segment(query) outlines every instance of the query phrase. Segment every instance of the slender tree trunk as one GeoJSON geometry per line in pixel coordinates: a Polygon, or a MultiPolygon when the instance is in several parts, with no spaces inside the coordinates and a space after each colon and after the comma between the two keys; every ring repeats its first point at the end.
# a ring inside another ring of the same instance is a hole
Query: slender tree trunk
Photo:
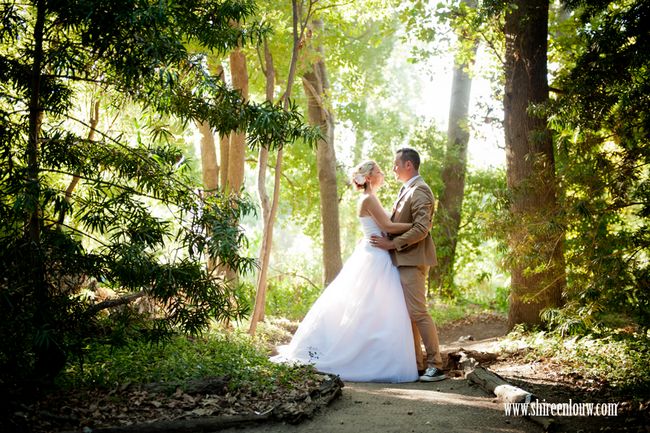
{"type": "Polygon", "coordinates": [[[559,305],[565,281],[563,250],[563,233],[556,224],[549,224],[557,212],[557,204],[553,148],[551,135],[547,127],[547,119],[539,114],[532,115],[529,111],[531,104],[539,104],[548,101],[547,62],[548,0],[516,0],[515,7],[507,13],[505,25],[506,47],[506,80],[504,100],[506,154],[507,158],[507,183],[512,194],[511,211],[514,220],[509,239],[511,251],[515,256],[511,271],[511,291],[508,323],[510,327],[520,323],[529,324],[540,324],[540,312],[545,308],[559,305]]]}
{"type": "MultiPolygon", "coordinates": [[[[26,223],[25,234],[29,240],[31,297],[30,302],[33,306],[31,317],[36,332],[44,331],[52,317],[52,304],[49,299],[49,294],[46,282],[45,267],[43,249],[41,243],[41,233],[42,211],[40,204],[41,196],[39,174],[40,176],[40,140],[43,118],[43,108],[41,104],[41,83],[44,65],[44,33],[46,17],[46,0],[37,0],[36,5],[36,19],[34,27],[33,63],[31,73],[31,81],[28,124],[28,139],[26,151],[27,163],[27,183],[25,192],[31,201],[33,207],[29,211],[26,223]]],[[[57,337],[56,329],[47,329],[49,336],[45,339],[34,339],[31,343],[33,348],[35,361],[34,368],[36,375],[46,374],[51,368],[53,359],[57,359],[54,353],[62,356],[65,360],[65,354],[61,354],[57,345],[53,342],[57,337]]]]}
{"type": "MultiPolygon", "coordinates": [[[[278,207],[283,153],[283,149],[279,149],[276,159],[273,198],[269,211],[268,217],[265,221],[265,226],[262,249],[260,254],[262,259],[258,281],[255,310],[251,318],[249,333],[254,336],[258,320],[263,320],[267,285],[267,277],[268,263],[270,259],[270,252],[272,245],[273,227],[278,207]]],[[[287,81],[286,90],[283,96],[283,106],[286,111],[289,107],[296,71],[297,61],[305,26],[301,21],[299,8],[297,0],[292,0],[293,24],[293,46],[287,81]]],[[[271,54],[265,43],[265,55],[267,67],[267,83],[266,90],[267,100],[272,99],[273,95],[272,80],[268,74],[272,74],[274,80],[273,64],[271,54]]]]}
{"type": "MultiPolygon", "coordinates": [[[[88,141],[94,141],[95,137],[96,129],[99,119],[100,100],[96,100],[92,105],[90,120],[89,131],[87,137],[88,141]]],[[[71,202],[73,193],[80,180],[79,174],[75,173],[65,192],[65,200],[69,205],[71,202]]],[[[64,207],[60,212],[57,223],[57,227],[59,227],[64,223],[66,211],[64,207]]]]}
{"type": "Polygon", "coordinates": [[[219,132],[219,150],[220,154],[219,159],[220,165],[219,182],[221,191],[225,191],[226,187],[228,183],[229,167],[230,151],[230,134],[219,132]]]}
{"type": "MultiPolygon", "coordinates": [[[[264,147],[260,147],[258,161],[258,193],[262,210],[263,228],[263,234],[259,260],[260,264],[257,282],[257,287],[254,310],[251,319],[249,330],[250,335],[255,335],[257,323],[264,320],[266,300],[266,294],[268,286],[268,282],[267,275],[269,266],[272,243],[273,227],[277,206],[275,194],[279,192],[279,177],[276,176],[274,184],[274,204],[276,204],[272,212],[271,204],[266,188],[266,174],[269,157],[269,153],[268,149],[264,147]]],[[[264,42],[264,52],[265,66],[264,70],[266,78],[266,101],[273,102],[274,95],[275,75],[272,55],[268,46],[267,39],[264,42]]],[[[276,174],[280,171],[281,157],[276,160],[276,174]]]]}
{"type": "MultiPolygon", "coordinates": [[[[328,285],[338,274],[342,266],[340,239],[339,214],[339,209],[336,174],[336,158],[334,146],[334,122],[332,114],[326,106],[325,101],[329,88],[322,46],[313,48],[319,58],[312,64],[311,70],[303,74],[303,86],[308,99],[308,118],[311,125],[320,127],[323,138],[318,142],[317,155],[317,165],[320,190],[323,245],[324,277],[324,284],[328,285]]],[[[322,21],[314,19],[311,23],[312,33],[321,32],[323,25],[322,21]]]]}
{"type": "MultiPolygon", "coordinates": [[[[41,221],[42,217],[40,203],[40,163],[39,159],[40,149],[40,139],[43,116],[43,108],[41,104],[41,84],[44,56],[44,31],[46,6],[44,0],[39,0],[36,4],[36,19],[34,29],[34,60],[31,73],[31,83],[29,109],[29,134],[26,152],[27,158],[27,178],[26,193],[30,198],[33,206],[26,221],[26,234],[30,242],[30,252],[34,297],[36,308],[42,313],[46,313],[45,309],[48,295],[45,280],[45,270],[41,250],[41,221]]],[[[37,329],[44,320],[44,314],[37,314],[35,318],[37,329]]]]}
{"type": "Polygon", "coordinates": [[[29,110],[29,134],[27,148],[27,161],[28,191],[34,207],[30,212],[26,227],[28,236],[34,247],[40,246],[41,228],[40,187],[39,175],[40,171],[39,160],[40,135],[43,116],[43,110],[40,102],[41,96],[41,81],[44,56],[43,49],[43,44],[45,17],[45,0],[38,0],[36,6],[36,18],[34,30],[34,60],[31,73],[31,90],[29,110]]]}
{"type": "MultiPolygon", "coordinates": [[[[442,295],[450,296],[453,292],[454,262],[460,224],[467,166],[467,148],[469,140],[469,105],[472,81],[469,72],[472,63],[455,60],[449,113],[446,151],[442,174],[443,188],[439,201],[435,217],[434,228],[437,235],[435,239],[438,255],[438,266],[430,268],[430,288],[438,288],[442,295]]],[[[475,54],[478,45],[476,41],[472,47],[472,60],[475,54]]]]}

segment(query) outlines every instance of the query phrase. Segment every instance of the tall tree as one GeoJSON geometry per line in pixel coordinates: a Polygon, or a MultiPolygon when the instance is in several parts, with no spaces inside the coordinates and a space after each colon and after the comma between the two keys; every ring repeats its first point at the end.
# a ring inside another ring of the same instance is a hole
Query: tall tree
{"type": "MultiPolygon", "coordinates": [[[[277,196],[279,196],[279,183],[282,158],[276,158],[273,203],[269,198],[266,186],[266,176],[269,159],[269,152],[267,148],[260,147],[258,158],[258,169],[257,186],[262,214],[263,231],[259,257],[259,268],[254,309],[250,319],[249,334],[254,335],[256,331],[257,323],[264,320],[266,303],[266,295],[268,284],[267,274],[269,266],[271,249],[274,217],[277,209],[277,196]],[[273,208],[271,203],[276,204],[273,208]]],[[[262,67],[266,80],[265,93],[267,102],[273,103],[276,76],[273,61],[273,57],[268,45],[268,40],[264,40],[264,63],[262,67]]]]}
{"type": "MultiPolygon", "coordinates": [[[[204,120],[195,122],[198,128],[200,137],[201,165],[202,181],[203,193],[206,195],[215,195],[219,190],[219,175],[220,169],[217,157],[214,132],[213,128],[208,121],[204,120]]],[[[214,256],[210,254],[206,254],[206,263],[208,271],[212,272],[215,268],[217,264],[214,256]]],[[[223,73],[222,67],[220,72],[223,73]]]]}
{"type": "MultiPolygon", "coordinates": [[[[200,136],[201,162],[201,166],[203,189],[208,193],[213,194],[217,192],[220,186],[220,170],[219,159],[217,155],[217,148],[215,140],[215,134],[214,127],[206,121],[196,122],[200,136]]],[[[216,75],[219,79],[223,80],[224,69],[220,64],[215,69],[216,75]]],[[[207,59],[208,63],[211,60],[207,59]]]]}
{"type": "MultiPolygon", "coordinates": [[[[430,268],[429,289],[434,287],[440,289],[441,293],[448,296],[452,294],[454,271],[454,262],[461,219],[461,212],[465,187],[465,180],[467,168],[467,148],[470,136],[469,125],[469,106],[472,80],[470,71],[478,45],[478,40],[461,27],[458,36],[457,44],[458,48],[454,63],[452,87],[448,120],[447,143],[441,176],[443,185],[435,216],[434,229],[436,233],[435,240],[438,257],[438,266],[430,268]],[[469,48],[464,48],[469,41],[469,48]]],[[[461,12],[464,6],[475,7],[475,0],[462,0],[461,5],[461,12]]]]}
{"type": "MultiPolygon", "coordinates": [[[[263,237],[260,252],[260,263],[254,309],[249,328],[249,334],[254,335],[256,331],[257,323],[264,319],[264,311],[266,304],[266,295],[268,284],[268,272],[273,236],[273,228],[279,204],[280,190],[280,183],[282,172],[283,149],[279,148],[277,153],[275,167],[273,198],[270,204],[265,185],[266,167],[269,152],[265,149],[260,149],[258,166],[258,190],[263,211],[263,237]]],[[[292,0],[292,48],[287,77],[286,89],[282,97],[283,109],[288,110],[291,104],[290,99],[293,90],[300,48],[312,11],[313,1],[309,1],[306,13],[302,18],[300,6],[297,0],[292,0]]],[[[273,92],[276,74],[272,55],[266,39],[264,45],[264,71],[266,79],[265,91],[267,102],[271,103],[273,99],[273,92]]]]}
{"type": "MultiPolygon", "coordinates": [[[[336,171],[336,157],[334,145],[334,121],[332,112],[327,104],[329,87],[322,44],[318,43],[311,48],[314,52],[314,59],[309,68],[303,75],[302,80],[304,89],[308,102],[308,119],[311,125],[320,127],[322,136],[317,145],[317,163],[320,192],[320,205],[322,225],[324,276],[324,285],[329,284],[336,276],[342,267],[340,239],[339,210],[339,199],[337,190],[336,171]]],[[[323,22],[319,19],[311,19],[310,28],[312,36],[311,41],[318,40],[323,28],[323,22]]]]}
{"type": "MultiPolygon", "coordinates": [[[[230,134],[230,144],[228,154],[228,184],[224,187],[234,193],[238,194],[243,185],[245,168],[246,146],[246,135],[244,131],[235,131],[230,134]]],[[[246,61],[246,57],[241,48],[237,46],[230,54],[230,65],[233,88],[239,91],[244,101],[247,101],[249,97],[249,81],[246,61]]]]}
{"type": "MultiPolygon", "coordinates": [[[[224,177],[225,182],[221,186],[222,190],[228,194],[240,195],[244,183],[246,150],[246,134],[244,130],[238,129],[231,132],[227,135],[222,133],[221,150],[224,159],[222,159],[222,165],[227,165],[227,170],[224,177]],[[223,147],[227,145],[227,150],[223,147]]],[[[247,102],[249,98],[249,81],[246,57],[240,45],[231,51],[229,56],[232,86],[240,94],[242,101],[247,102]]],[[[234,283],[238,283],[238,276],[235,270],[223,264],[217,264],[219,273],[223,275],[226,280],[234,283]]]]}
{"type": "Polygon", "coordinates": [[[507,183],[511,194],[510,211],[513,218],[510,228],[509,241],[512,255],[511,264],[511,290],[508,320],[510,328],[518,323],[533,324],[540,323],[540,313],[544,308],[558,306],[561,302],[562,292],[565,285],[565,274],[563,256],[563,232],[559,225],[554,223],[557,211],[557,193],[553,147],[551,135],[547,127],[547,118],[534,107],[548,102],[547,59],[547,45],[549,0],[516,0],[509,4],[505,19],[505,33],[506,45],[505,68],[504,120],[507,166],[507,183]]]}

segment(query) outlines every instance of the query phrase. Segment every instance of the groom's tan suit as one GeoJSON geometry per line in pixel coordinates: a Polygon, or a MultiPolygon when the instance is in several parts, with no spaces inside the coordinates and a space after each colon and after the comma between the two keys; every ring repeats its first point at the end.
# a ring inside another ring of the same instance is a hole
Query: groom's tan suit
{"type": "Polygon", "coordinates": [[[437,265],[437,261],[435,247],[430,234],[435,201],[432,191],[423,179],[417,176],[413,181],[401,190],[396,201],[391,218],[392,222],[407,223],[413,223],[412,229],[392,238],[396,248],[390,251],[392,260],[399,270],[407,308],[412,322],[417,363],[420,370],[426,367],[442,367],[437,330],[433,321],[427,310],[426,303],[426,278],[429,267],[437,265]],[[427,351],[425,366],[420,344],[420,335],[427,351]]]}

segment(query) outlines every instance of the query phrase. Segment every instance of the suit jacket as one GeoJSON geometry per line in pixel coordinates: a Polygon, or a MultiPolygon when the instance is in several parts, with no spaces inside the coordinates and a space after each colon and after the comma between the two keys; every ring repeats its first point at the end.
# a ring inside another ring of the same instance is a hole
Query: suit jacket
{"type": "Polygon", "coordinates": [[[435,247],[430,233],[435,204],[435,200],[431,190],[424,180],[420,177],[400,194],[395,204],[391,218],[392,222],[413,223],[413,227],[400,235],[393,235],[392,239],[397,247],[390,251],[393,263],[397,266],[417,266],[421,265],[432,266],[438,265],[435,247]]]}

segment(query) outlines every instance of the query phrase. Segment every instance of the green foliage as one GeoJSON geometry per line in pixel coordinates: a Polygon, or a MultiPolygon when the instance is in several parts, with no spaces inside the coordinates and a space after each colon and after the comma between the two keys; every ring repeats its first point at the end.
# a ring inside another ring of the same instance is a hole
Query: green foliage
{"type": "Polygon", "coordinates": [[[206,120],[221,131],[246,130],[250,146],[281,147],[298,139],[313,143],[319,133],[305,126],[294,104],[287,110],[272,105],[248,103],[207,71],[202,58],[189,54],[183,44],[188,41],[222,52],[238,43],[257,41],[267,30],[257,23],[234,29],[231,20],[244,21],[253,11],[253,2],[212,2],[199,0],[181,3],[126,0],[117,2],[61,0],[48,2],[4,2],[0,7],[0,172],[0,313],[0,337],[5,343],[0,353],[0,383],[10,386],[14,380],[30,377],[53,377],[63,365],[68,354],[83,355],[83,347],[100,340],[111,341],[122,331],[123,337],[138,335],[157,341],[180,330],[197,335],[210,321],[241,317],[247,310],[231,286],[205,266],[208,256],[238,274],[253,270],[254,261],[239,254],[246,241],[238,221],[253,209],[249,198],[197,190],[196,176],[168,126],[206,120]],[[145,123],[119,133],[109,126],[91,128],[75,111],[90,91],[94,101],[102,99],[120,115],[126,101],[135,105],[145,123]],[[139,320],[134,310],[106,315],[107,304],[93,304],[80,288],[79,280],[110,288],[125,302],[144,295],[151,304],[146,321],[139,320]],[[81,180],[77,188],[64,191],[73,176],[81,180]]]}
{"type": "Polygon", "coordinates": [[[565,315],[572,326],[553,320],[566,332],[593,327],[607,319],[608,314],[615,314],[646,329],[650,326],[649,255],[650,239],[647,226],[650,204],[648,191],[650,144],[650,81],[648,73],[650,66],[650,42],[642,22],[650,13],[650,7],[645,1],[613,2],[569,2],[577,8],[568,24],[573,26],[578,37],[557,39],[557,49],[566,51],[566,66],[558,71],[558,77],[553,86],[563,89],[550,108],[550,124],[556,135],[558,173],[563,191],[563,222],[566,226],[566,256],[569,287],[565,315]]]}
{"type": "MultiPolygon", "coordinates": [[[[408,101],[398,108],[387,101],[388,94],[404,94],[403,89],[389,93],[383,84],[395,77],[395,68],[387,64],[394,47],[397,22],[394,11],[397,3],[365,0],[346,4],[331,2],[320,2],[314,11],[313,18],[323,20],[323,31],[316,33],[307,32],[307,38],[318,38],[309,45],[323,45],[329,87],[325,103],[338,123],[354,130],[355,138],[353,142],[343,141],[345,134],[339,134],[336,126],[335,143],[338,155],[337,178],[342,218],[346,219],[346,206],[353,208],[346,199],[350,196],[356,201],[354,194],[348,194],[349,169],[366,157],[385,154],[391,160],[393,148],[399,145],[404,138],[409,125],[416,120],[405,111],[408,101]],[[369,156],[364,153],[363,147],[374,150],[369,156]]],[[[319,204],[317,167],[315,150],[308,145],[298,144],[284,155],[279,221],[303,226],[307,234],[318,242],[321,235],[319,204]]],[[[260,4],[259,17],[273,23],[277,31],[268,37],[269,47],[273,55],[277,83],[284,85],[291,55],[291,12],[289,2],[266,1],[260,4]]],[[[301,76],[319,54],[312,50],[302,50],[298,64],[297,77],[301,76]]],[[[251,71],[251,91],[263,95],[264,75],[251,71]]],[[[301,85],[295,85],[293,91],[301,105],[307,102],[301,85]]],[[[262,58],[262,54],[250,52],[250,58],[262,58]]],[[[398,90],[402,83],[394,82],[392,86],[398,90]]],[[[347,236],[343,233],[343,244],[347,236]]]]}
{"type": "Polygon", "coordinates": [[[314,371],[309,367],[294,367],[270,362],[266,353],[262,352],[247,334],[233,332],[226,335],[211,333],[198,337],[175,336],[165,344],[154,344],[141,341],[130,341],[127,345],[117,348],[104,345],[91,345],[86,348],[85,363],[81,364],[70,364],[59,380],[60,385],[68,387],[92,387],[113,388],[127,384],[142,384],[158,382],[176,384],[207,377],[227,377],[232,390],[247,384],[257,391],[268,390],[280,384],[287,383],[297,377],[304,377],[314,371]]]}
{"type": "MultiPolygon", "coordinates": [[[[400,33],[399,2],[389,1],[365,0],[344,4],[332,1],[319,2],[313,18],[323,20],[323,30],[317,33],[307,33],[307,38],[318,38],[311,43],[323,46],[329,89],[325,102],[336,120],[335,145],[338,159],[337,173],[342,248],[344,257],[358,239],[359,234],[356,217],[356,191],[349,188],[349,172],[352,166],[367,158],[376,159],[387,173],[392,164],[393,152],[407,141],[410,131],[421,121],[414,112],[414,95],[419,96],[418,73],[412,71],[405,77],[404,56],[407,50],[399,44],[400,33]]],[[[316,167],[316,154],[309,145],[297,144],[284,154],[280,206],[278,217],[279,224],[300,226],[318,244],[321,236],[320,208],[316,167]]],[[[269,0],[260,3],[258,18],[273,24],[274,32],[266,38],[274,60],[277,88],[284,89],[291,51],[291,12],[289,3],[269,0]]],[[[251,94],[264,94],[265,76],[256,68],[250,68],[251,94]]],[[[297,72],[298,78],[320,53],[302,49],[297,72]]],[[[393,193],[400,187],[387,175],[387,185],[382,191],[382,200],[388,206],[393,200],[393,193]]],[[[306,100],[302,87],[296,84],[293,91],[299,103],[305,106],[306,100]]],[[[261,50],[248,49],[248,59],[264,59],[261,50]]]]}
{"type": "Polygon", "coordinates": [[[467,175],[460,228],[457,249],[456,272],[465,286],[479,285],[483,282],[492,282],[503,285],[505,281],[494,281],[504,277],[500,275],[501,252],[505,247],[505,238],[492,228],[501,219],[500,203],[500,196],[506,189],[506,182],[505,169],[486,169],[482,170],[470,170],[467,175]],[[462,275],[472,275],[471,279],[462,275]]]}
{"type": "MultiPolygon", "coordinates": [[[[445,282],[441,295],[446,296],[476,297],[472,292],[487,292],[492,294],[492,300],[496,300],[497,289],[508,283],[508,278],[504,275],[503,262],[506,243],[505,233],[501,226],[503,222],[502,208],[500,204],[500,195],[506,190],[504,169],[489,168],[480,170],[469,170],[466,177],[464,194],[452,276],[454,280],[445,282]]],[[[447,234],[442,232],[442,227],[434,226],[432,230],[439,258],[450,253],[448,242],[438,241],[447,234]]]]}
{"type": "MultiPolygon", "coordinates": [[[[296,234],[280,226],[277,236],[281,241],[277,247],[268,277],[268,289],[266,295],[266,301],[265,316],[280,317],[290,320],[302,320],[310,308],[323,291],[320,278],[321,261],[319,257],[313,257],[309,246],[302,245],[307,241],[310,245],[317,242],[303,235],[297,238],[292,237],[296,234]]],[[[249,304],[253,304],[256,296],[256,280],[250,274],[242,286],[242,294],[249,304]]]]}
{"type": "Polygon", "coordinates": [[[444,325],[467,317],[471,314],[469,309],[467,307],[467,303],[462,302],[456,301],[436,302],[433,306],[429,308],[429,313],[437,327],[444,326],[444,325]]]}
{"type": "Polygon", "coordinates": [[[287,152],[283,159],[283,175],[289,180],[280,191],[281,199],[279,209],[279,217],[286,216],[288,224],[300,224],[304,229],[306,234],[314,239],[320,237],[321,227],[320,200],[316,158],[315,152],[306,143],[296,143],[291,152],[287,152]]]}
{"type": "Polygon", "coordinates": [[[509,298],[510,292],[509,287],[496,287],[496,294],[494,302],[494,307],[495,305],[497,311],[503,313],[507,313],[509,306],[509,298]]]}
{"type": "MultiPolygon", "coordinates": [[[[422,127],[416,130],[410,140],[408,146],[417,150],[421,157],[420,174],[430,186],[436,197],[439,197],[443,186],[441,175],[444,158],[446,141],[446,134],[439,130],[433,123],[429,125],[422,127]]],[[[394,156],[395,155],[391,155],[391,161],[394,156]]]]}
{"type": "Polygon", "coordinates": [[[267,314],[284,317],[290,320],[302,320],[322,292],[322,288],[306,283],[301,283],[289,280],[288,282],[280,281],[270,281],[266,310],[267,314]]]}

